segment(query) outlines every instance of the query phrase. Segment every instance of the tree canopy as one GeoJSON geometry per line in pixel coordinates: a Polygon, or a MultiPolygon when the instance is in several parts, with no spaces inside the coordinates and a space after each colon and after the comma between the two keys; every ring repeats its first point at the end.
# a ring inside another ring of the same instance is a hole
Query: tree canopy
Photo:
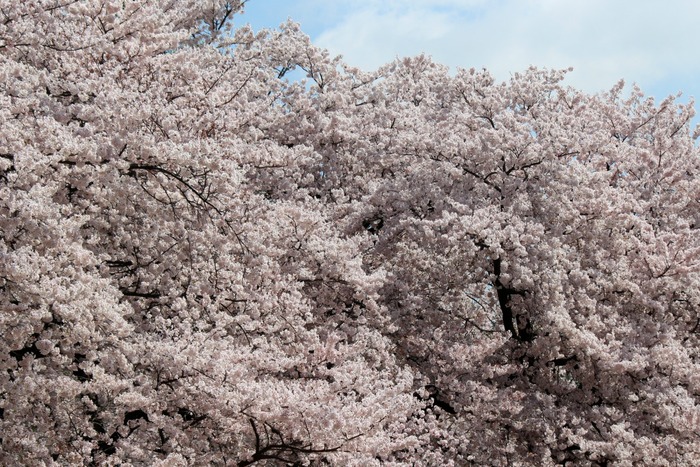
{"type": "Polygon", "coordinates": [[[233,26],[244,0],[0,0],[0,462],[4,465],[493,465],[700,466],[700,159],[691,131],[692,105],[646,98],[638,88],[589,95],[563,84],[566,71],[528,69],[500,84],[486,70],[461,69],[454,73],[425,56],[399,59],[372,72],[355,69],[313,45],[294,22],[262,32],[233,26]],[[304,81],[287,79],[290,70],[303,70],[304,81]]]}

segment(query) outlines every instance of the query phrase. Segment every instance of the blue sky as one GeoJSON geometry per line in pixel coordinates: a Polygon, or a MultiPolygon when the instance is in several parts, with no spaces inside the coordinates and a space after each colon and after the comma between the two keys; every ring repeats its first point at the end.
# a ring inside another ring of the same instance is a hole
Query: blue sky
{"type": "Polygon", "coordinates": [[[245,14],[237,20],[252,25],[254,29],[273,28],[290,18],[299,23],[315,44],[328,49],[334,55],[342,55],[347,63],[366,69],[373,69],[397,57],[427,53],[436,61],[457,68],[486,67],[498,80],[507,80],[511,74],[533,65],[552,68],[575,67],[566,80],[569,84],[589,92],[607,90],[623,77],[628,84],[637,83],[647,95],[653,96],[659,101],[667,96],[683,92],[682,102],[695,95],[700,102],[700,54],[696,31],[700,24],[700,1],[693,0],[361,0],[248,0],[245,14]]]}

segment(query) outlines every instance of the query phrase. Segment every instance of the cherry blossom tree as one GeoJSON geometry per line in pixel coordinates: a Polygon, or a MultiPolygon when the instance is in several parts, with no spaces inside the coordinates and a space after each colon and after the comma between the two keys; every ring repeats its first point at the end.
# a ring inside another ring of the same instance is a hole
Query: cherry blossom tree
{"type": "Polygon", "coordinates": [[[288,89],[278,77],[294,53],[308,61],[322,57],[294,27],[256,35],[244,27],[231,36],[223,24],[243,5],[235,2],[3,2],[3,12],[2,267],[2,464],[99,463],[227,464],[247,465],[263,462],[301,462],[312,457],[359,465],[406,442],[404,432],[390,428],[415,407],[411,369],[399,364],[383,331],[392,325],[377,303],[383,275],[366,273],[357,253],[368,240],[366,235],[342,236],[324,213],[327,209],[302,190],[317,157],[310,148],[292,149],[271,141],[265,133],[275,120],[285,118],[281,101],[301,89],[288,89]],[[284,199],[272,193],[271,184],[294,195],[284,199]]]}
{"type": "Polygon", "coordinates": [[[589,95],[563,85],[565,71],[527,70],[500,84],[485,71],[461,70],[454,74],[423,56],[399,60],[370,73],[353,68],[311,44],[295,23],[258,32],[237,24],[246,1],[0,0],[0,305],[0,463],[7,465],[700,465],[700,160],[689,125],[694,110],[669,98],[658,104],[635,88],[626,95],[622,83],[605,94],[589,95]],[[291,70],[302,70],[305,81],[287,79],[291,70]]]}
{"type": "Polygon", "coordinates": [[[693,105],[676,105],[672,97],[657,105],[634,88],[630,98],[622,98],[622,83],[607,94],[590,96],[561,85],[563,73],[531,70],[515,75],[509,83],[497,84],[487,73],[461,69],[455,77],[423,56],[390,64],[373,75],[351,74],[351,85],[326,94],[315,147],[323,156],[327,174],[319,182],[319,194],[337,207],[337,218],[348,235],[367,230],[374,240],[364,259],[367,271],[388,271],[380,301],[399,328],[391,336],[399,354],[427,385],[421,397],[436,413],[419,412],[410,425],[427,448],[418,456],[424,464],[533,465],[571,464],[598,465],[697,464],[699,452],[698,319],[698,169],[700,161],[688,129],[693,105]]]}

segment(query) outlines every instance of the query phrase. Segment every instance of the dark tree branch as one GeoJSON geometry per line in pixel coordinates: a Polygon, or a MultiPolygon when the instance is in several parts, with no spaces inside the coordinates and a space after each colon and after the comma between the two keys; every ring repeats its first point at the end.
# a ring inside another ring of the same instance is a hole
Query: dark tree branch
{"type": "Polygon", "coordinates": [[[519,332],[514,323],[514,314],[510,302],[513,295],[525,296],[525,291],[515,289],[504,286],[500,279],[501,273],[501,258],[493,259],[493,267],[496,278],[493,283],[497,293],[498,302],[502,312],[504,329],[509,332],[514,339],[522,341],[530,340],[533,338],[529,329],[529,320],[523,318],[524,322],[522,327],[525,332],[519,332]]]}

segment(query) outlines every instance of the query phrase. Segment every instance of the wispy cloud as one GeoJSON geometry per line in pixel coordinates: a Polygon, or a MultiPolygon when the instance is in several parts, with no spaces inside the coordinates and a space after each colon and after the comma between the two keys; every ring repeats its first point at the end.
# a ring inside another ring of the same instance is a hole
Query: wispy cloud
{"type": "MultiPolygon", "coordinates": [[[[338,20],[317,34],[314,41],[334,53],[342,54],[348,63],[369,69],[375,68],[397,57],[427,52],[437,61],[454,67],[486,67],[499,79],[507,79],[510,74],[532,65],[558,68],[575,67],[567,82],[589,91],[608,89],[621,78],[636,82],[651,92],[671,80],[690,84],[695,76],[700,78],[700,55],[695,42],[697,21],[700,16],[700,2],[692,0],[635,0],[356,0],[352,2],[325,2],[335,6],[325,12],[338,20]]],[[[680,88],[667,90],[674,94],[680,88]]]]}

